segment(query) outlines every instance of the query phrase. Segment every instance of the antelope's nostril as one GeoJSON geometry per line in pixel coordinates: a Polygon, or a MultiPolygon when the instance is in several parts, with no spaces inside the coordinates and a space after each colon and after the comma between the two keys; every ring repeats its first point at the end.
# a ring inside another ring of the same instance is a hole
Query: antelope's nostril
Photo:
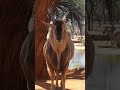
{"type": "Polygon", "coordinates": [[[61,40],[58,40],[58,42],[61,42],[61,40]]]}
{"type": "Polygon", "coordinates": [[[61,36],[59,37],[57,37],[57,41],[60,42],[62,38],[61,36]]]}
{"type": "Polygon", "coordinates": [[[61,39],[61,38],[57,38],[57,39],[60,43],[61,39]]]}

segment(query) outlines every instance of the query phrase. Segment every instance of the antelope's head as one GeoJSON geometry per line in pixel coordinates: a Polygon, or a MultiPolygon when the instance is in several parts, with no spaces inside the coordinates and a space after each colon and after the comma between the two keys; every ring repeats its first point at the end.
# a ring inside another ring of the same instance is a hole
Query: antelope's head
{"type": "Polygon", "coordinates": [[[55,40],[60,43],[63,39],[66,28],[66,22],[63,20],[54,20],[52,24],[51,24],[44,22],[43,23],[48,26],[49,26],[50,29],[51,27],[51,32],[52,32],[55,40]]]}

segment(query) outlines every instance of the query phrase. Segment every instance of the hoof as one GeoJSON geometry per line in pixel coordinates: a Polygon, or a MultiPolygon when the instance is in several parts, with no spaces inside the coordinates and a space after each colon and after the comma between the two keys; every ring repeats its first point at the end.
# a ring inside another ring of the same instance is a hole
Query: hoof
{"type": "Polygon", "coordinates": [[[52,88],[51,86],[50,90],[54,90],[53,86],[52,88]]]}
{"type": "Polygon", "coordinates": [[[63,87],[62,83],[61,85],[60,83],[61,89],[63,87]]]}
{"type": "Polygon", "coordinates": [[[55,87],[55,90],[58,90],[59,87],[55,87]]]}

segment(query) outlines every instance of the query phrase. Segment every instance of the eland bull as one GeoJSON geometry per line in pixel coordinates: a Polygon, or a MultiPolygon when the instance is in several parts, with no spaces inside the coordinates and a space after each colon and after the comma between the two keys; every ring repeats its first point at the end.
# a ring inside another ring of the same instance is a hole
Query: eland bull
{"type": "Polygon", "coordinates": [[[56,89],[58,86],[58,78],[60,73],[61,75],[61,84],[62,90],[65,90],[65,85],[66,75],[67,69],[68,71],[69,62],[72,58],[74,53],[74,45],[67,32],[67,28],[66,23],[64,20],[55,20],[54,19],[53,24],[48,24],[50,23],[42,22],[47,26],[48,26],[50,31],[49,36],[49,37],[45,43],[43,49],[43,53],[45,57],[48,69],[49,74],[51,79],[51,90],[53,90],[55,76],[56,74],[56,89]]]}

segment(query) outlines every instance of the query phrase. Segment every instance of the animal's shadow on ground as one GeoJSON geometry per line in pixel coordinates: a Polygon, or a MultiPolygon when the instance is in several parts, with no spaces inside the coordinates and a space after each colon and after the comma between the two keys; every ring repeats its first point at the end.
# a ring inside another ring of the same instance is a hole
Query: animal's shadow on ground
{"type": "Polygon", "coordinates": [[[85,70],[83,69],[79,69],[81,70],[72,70],[66,75],[67,79],[74,79],[85,80],[85,74],[84,76],[85,72],[84,74],[80,73],[85,70]]]}
{"type": "MultiPolygon", "coordinates": [[[[50,90],[51,84],[47,83],[46,80],[40,80],[42,81],[37,81],[35,84],[45,89],[46,90],[50,90]]],[[[62,88],[60,87],[55,87],[54,85],[54,90],[62,90],[62,88]]],[[[71,90],[69,89],[65,88],[67,89],[65,90],[71,90]]]]}
{"type": "Polygon", "coordinates": [[[45,89],[45,90],[49,90],[51,88],[48,88],[52,85],[48,83],[47,84],[46,80],[39,80],[41,81],[36,81],[35,84],[45,89]]]}

